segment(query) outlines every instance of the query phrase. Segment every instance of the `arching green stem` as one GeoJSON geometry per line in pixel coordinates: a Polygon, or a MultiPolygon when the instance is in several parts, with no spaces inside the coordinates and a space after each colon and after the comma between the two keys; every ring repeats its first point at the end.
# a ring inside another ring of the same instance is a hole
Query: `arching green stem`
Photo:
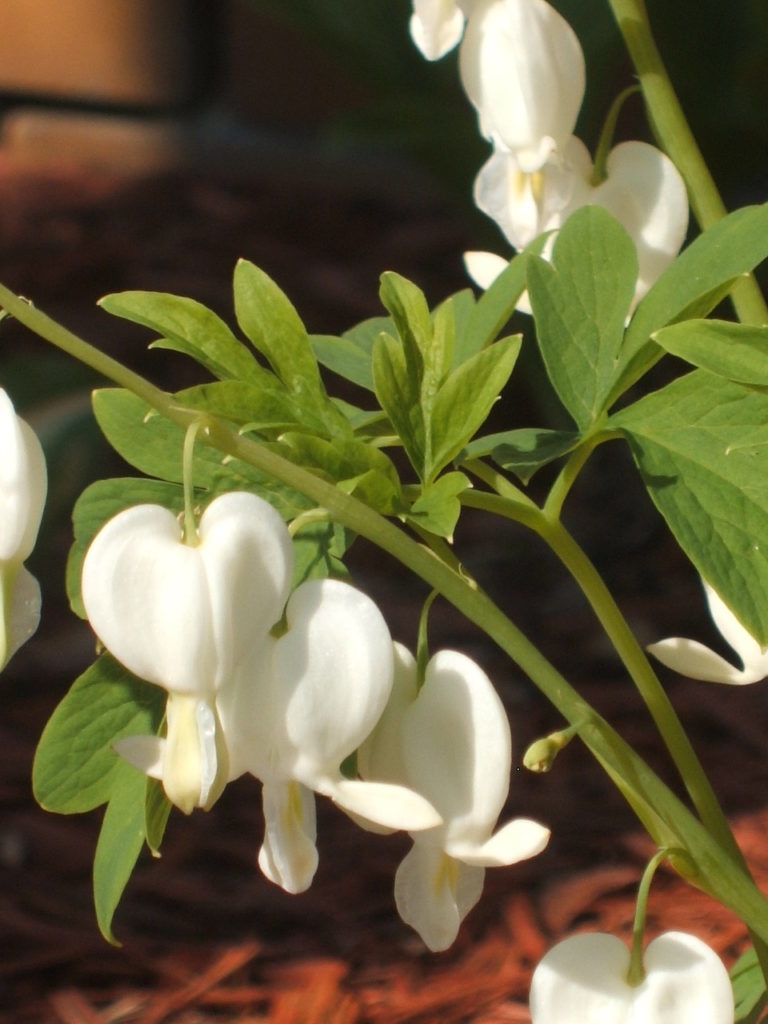
{"type": "Polygon", "coordinates": [[[669,855],[669,850],[661,849],[652,857],[644,872],[638,890],[634,922],[630,964],[626,980],[630,986],[635,987],[641,984],[645,980],[646,974],[643,961],[645,927],[647,912],[647,904],[651,885],[657,869],[669,855]]]}

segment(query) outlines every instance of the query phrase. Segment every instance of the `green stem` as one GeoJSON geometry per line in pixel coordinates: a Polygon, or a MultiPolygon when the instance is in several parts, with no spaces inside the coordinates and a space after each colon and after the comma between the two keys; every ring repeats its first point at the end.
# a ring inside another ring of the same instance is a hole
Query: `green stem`
{"type": "MultiPolygon", "coordinates": [[[[652,128],[659,143],[675,164],[685,180],[693,212],[703,231],[725,216],[726,208],[691,130],[654,40],[644,0],[608,0],[640,80],[652,128]]],[[[735,284],[731,292],[737,315],[743,323],[768,324],[768,306],[754,278],[750,275],[735,284]]]]}
{"type": "Polygon", "coordinates": [[[646,974],[643,961],[643,951],[648,899],[651,885],[657,869],[670,853],[667,849],[661,849],[652,857],[644,872],[638,890],[634,922],[630,964],[626,980],[630,986],[637,987],[645,980],[646,974]]]}

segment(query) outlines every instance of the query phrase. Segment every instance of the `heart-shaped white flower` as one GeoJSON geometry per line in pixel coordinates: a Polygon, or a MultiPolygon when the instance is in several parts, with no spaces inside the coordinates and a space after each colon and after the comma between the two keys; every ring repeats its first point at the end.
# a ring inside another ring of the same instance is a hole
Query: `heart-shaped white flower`
{"type": "Polygon", "coordinates": [[[629,950],[621,940],[609,934],[593,933],[574,935],[553,947],[544,957],[534,972],[530,993],[532,1024],[692,1024],[734,1024],[734,1001],[729,976],[722,962],[710,947],[696,937],[680,932],[668,932],[649,943],[644,955],[645,978],[638,986],[630,986],[626,980],[630,962],[629,950]]]}
{"type": "Polygon", "coordinates": [[[339,580],[309,580],[298,587],[286,606],[286,630],[282,636],[254,646],[250,656],[240,666],[233,684],[222,689],[217,701],[230,752],[232,777],[247,771],[262,780],[266,837],[258,861],[267,877],[291,893],[308,888],[316,869],[314,791],[328,797],[349,813],[363,815],[388,828],[413,830],[438,825],[442,818],[424,798],[401,785],[381,784],[342,777],[341,764],[372,731],[386,704],[392,685],[393,662],[391,637],[383,617],[373,601],[357,589],[339,580]]]}
{"type": "Polygon", "coordinates": [[[120,739],[115,748],[123,757],[150,776],[162,779],[168,798],[188,814],[195,806],[209,808],[220,794],[229,774],[229,759],[215,703],[216,692],[232,678],[238,665],[259,638],[264,643],[272,626],[280,617],[289,591],[293,561],[291,538],[284,523],[272,506],[251,493],[238,492],[221,495],[208,506],[200,520],[197,543],[185,543],[178,518],[162,506],[142,505],[124,510],[108,522],[95,537],[85,557],[82,576],[82,597],[91,625],[109,652],[134,674],[167,690],[166,737],[137,736],[120,739]]]}
{"type": "Polygon", "coordinates": [[[540,853],[549,840],[549,830],[530,819],[515,819],[493,832],[508,793],[511,762],[510,730],[504,708],[489,678],[474,661],[457,651],[438,651],[428,663],[422,688],[418,688],[415,660],[405,647],[395,644],[395,679],[389,703],[374,732],[358,751],[358,765],[364,778],[381,779],[409,786],[429,800],[443,818],[443,825],[411,835],[415,844],[398,869],[395,881],[395,899],[401,918],[418,932],[432,951],[447,949],[455,939],[462,920],[481,897],[486,867],[509,865],[540,853]]]}
{"type": "MultiPolygon", "coordinates": [[[[590,184],[593,166],[589,153],[581,141],[573,135],[565,146],[561,158],[549,161],[534,175],[524,173],[514,155],[500,150],[494,153],[480,171],[475,183],[475,201],[477,206],[497,223],[513,247],[521,251],[543,232],[556,232],[574,211],[586,205],[598,205],[608,210],[623,226],[634,242],[638,257],[638,276],[632,308],[636,305],[675,257],[684,241],[688,222],[688,200],[683,178],[666,155],[651,145],[636,141],[621,143],[610,152],[606,161],[606,179],[596,187],[590,184]]],[[[470,275],[480,287],[487,288],[508,265],[501,257],[489,253],[471,252],[465,254],[465,264],[470,275]]],[[[555,240],[554,233],[548,240],[542,255],[549,259],[555,240]]],[[[526,295],[517,306],[521,311],[530,313],[530,305],[526,295]]]]}

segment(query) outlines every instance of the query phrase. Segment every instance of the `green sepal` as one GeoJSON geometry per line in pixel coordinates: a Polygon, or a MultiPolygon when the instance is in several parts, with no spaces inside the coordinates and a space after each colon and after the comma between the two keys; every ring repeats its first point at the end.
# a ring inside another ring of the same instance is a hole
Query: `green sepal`
{"type": "Polygon", "coordinates": [[[607,429],[618,429],[625,435],[651,497],[690,560],[759,643],[768,645],[768,606],[765,599],[768,588],[768,394],[729,381],[699,369],[631,405],[607,421],[607,429]]]}
{"type": "Polygon", "coordinates": [[[604,412],[609,394],[616,381],[619,352],[638,274],[637,251],[629,235],[614,217],[599,206],[587,206],[573,214],[559,232],[550,263],[540,258],[529,258],[527,282],[539,346],[549,378],[558,396],[580,430],[587,430],[604,412]]]}

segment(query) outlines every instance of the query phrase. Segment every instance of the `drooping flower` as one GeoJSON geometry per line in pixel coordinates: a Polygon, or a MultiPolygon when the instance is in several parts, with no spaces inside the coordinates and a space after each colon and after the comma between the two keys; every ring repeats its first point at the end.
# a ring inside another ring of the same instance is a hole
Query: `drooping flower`
{"type": "Polygon", "coordinates": [[[410,653],[400,644],[395,645],[395,681],[387,708],[375,730],[358,751],[358,766],[363,777],[397,782],[423,794],[440,813],[444,824],[411,835],[415,843],[397,870],[394,895],[400,916],[419,933],[426,945],[435,952],[448,948],[455,939],[462,920],[481,897],[486,867],[509,865],[538,854],[546,845],[550,832],[538,823],[519,817],[493,832],[507,796],[511,763],[511,739],[504,707],[488,677],[474,661],[459,652],[444,650],[435,654],[427,665],[423,687],[418,688],[416,664],[410,653]]]}
{"type": "Polygon", "coordinates": [[[720,633],[742,662],[742,669],[738,668],[716,653],[697,641],[677,637],[665,639],[649,645],[646,649],[668,667],[685,676],[700,680],[735,685],[754,683],[768,677],[768,649],[762,647],[738,620],[709,583],[702,580],[711,616],[720,633]]]}
{"type": "Polygon", "coordinates": [[[579,41],[569,24],[546,0],[476,0],[472,7],[460,49],[460,72],[465,91],[478,112],[481,133],[499,149],[512,153],[524,174],[538,171],[552,155],[561,153],[574,128],[585,90],[585,61],[579,41]]]}
{"type": "Polygon", "coordinates": [[[644,955],[646,977],[639,985],[631,986],[626,980],[630,962],[630,952],[621,940],[609,934],[591,933],[571,936],[550,949],[534,971],[530,992],[530,1010],[533,1024],[633,1024],[733,1024],[735,1014],[732,989],[726,968],[711,948],[698,938],[681,932],[668,932],[649,943],[644,955]]]}
{"type": "MultiPolygon", "coordinates": [[[[688,222],[688,200],[684,182],[672,161],[657,148],[640,141],[619,143],[609,154],[606,163],[606,179],[596,187],[590,184],[594,166],[587,150],[578,138],[572,136],[564,148],[562,159],[551,160],[534,175],[524,174],[513,154],[496,151],[480,171],[475,184],[475,204],[497,223],[513,247],[521,251],[543,232],[555,232],[575,210],[587,205],[598,205],[608,210],[622,225],[635,243],[639,267],[633,308],[677,255],[685,238],[688,222]]],[[[502,257],[484,253],[466,253],[465,262],[470,275],[480,287],[487,288],[507,264],[502,257]]],[[[553,235],[543,253],[545,258],[551,253],[554,242],[553,235]]],[[[531,312],[526,303],[518,308],[531,312]]]]}
{"type": "Polygon", "coordinates": [[[253,648],[250,657],[242,662],[232,685],[223,688],[217,701],[230,751],[232,778],[248,771],[262,781],[265,835],[258,862],[267,877],[290,893],[301,892],[310,885],[317,865],[314,792],[330,798],[346,811],[394,829],[430,828],[442,820],[426,799],[402,786],[344,778],[340,765],[370,734],[386,705],[392,685],[392,643],[386,623],[372,599],[345,582],[327,579],[306,581],[295,590],[285,609],[285,633],[253,648]]]}
{"type": "Polygon", "coordinates": [[[17,415],[8,394],[0,388],[0,669],[4,666],[17,649],[35,632],[39,623],[41,602],[39,585],[23,564],[32,552],[38,533],[47,491],[47,477],[45,461],[40,442],[31,427],[17,415]]]}
{"type": "Polygon", "coordinates": [[[273,506],[251,493],[234,491],[214,499],[200,518],[197,543],[185,543],[179,521],[166,507],[145,504],[124,510],[108,522],[95,537],[87,553],[82,572],[82,597],[92,627],[108,651],[132,673],[168,691],[166,737],[127,737],[115,745],[120,755],[153,777],[161,778],[168,798],[188,814],[195,806],[210,808],[220,794],[229,774],[228,757],[215,702],[216,693],[229,681],[258,638],[264,642],[272,625],[280,618],[289,592],[294,555],[288,530],[273,506]]]}

